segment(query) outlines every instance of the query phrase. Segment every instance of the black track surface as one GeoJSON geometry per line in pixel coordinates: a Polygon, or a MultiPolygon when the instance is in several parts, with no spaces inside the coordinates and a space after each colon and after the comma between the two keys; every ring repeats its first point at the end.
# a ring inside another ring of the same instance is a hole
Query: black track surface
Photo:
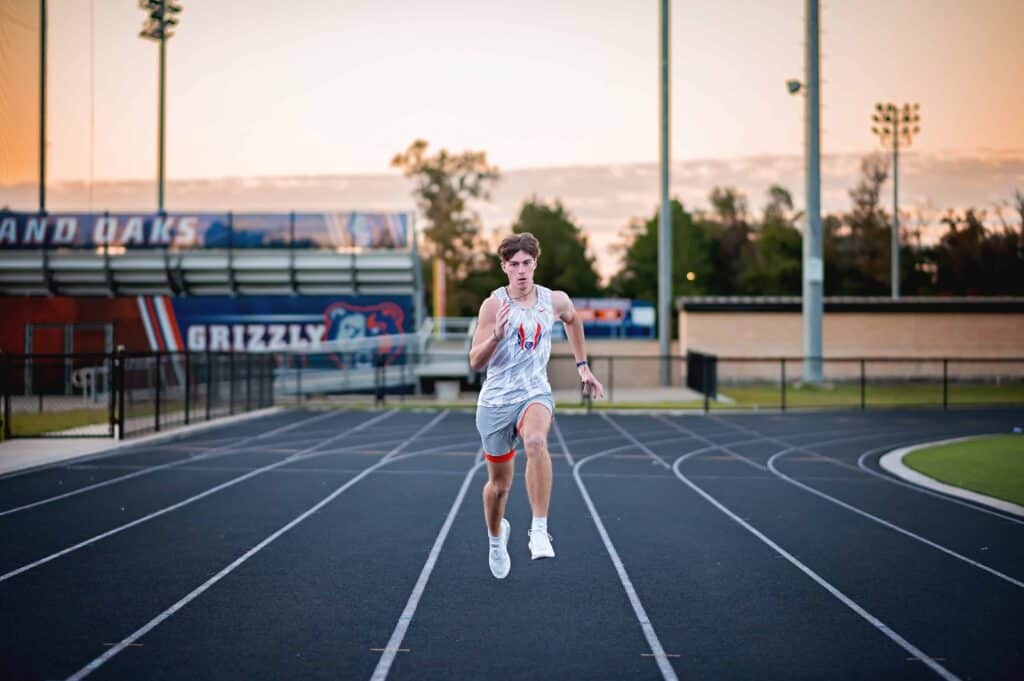
{"type": "Polygon", "coordinates": [[[651,631],[679,679],[1001,679],[1024,678],[1024,520],[898,484],[878,467],[879,455],[898,446],[970,434],[1004,432],[1024,423],[1022,410],[848,412],[711,416],[559,415],[549,441],[555,473],[550,522],[557,558],[531,562],[526,543],[531,514],[523,484],[525,457],[520,452],[510,505],[512,574],[501,582],[490,575],[479,491],[486,478],[471,413],[323,412],[292,410],[162,444],[139,447],[0,479],[0,679],[68,678],[96,660],[89,679],[370,679],[384,655],[390,679],[666,679],[652,652],[651,631]],[[583,496],[587,492],[651,627],[646,634],[583,496]],[[397,652],[383,652],[397,628],[404,631],[397,652]],[[295,524],[297,519],[333,493],[334,498],[295,524]]]}

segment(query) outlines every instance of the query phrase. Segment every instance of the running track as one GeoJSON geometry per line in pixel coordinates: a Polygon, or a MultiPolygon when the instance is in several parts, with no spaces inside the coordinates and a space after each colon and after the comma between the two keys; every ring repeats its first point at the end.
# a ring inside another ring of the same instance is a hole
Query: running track
{"type": "Polygon", "coordinates": [[[479,494],[485,478],[471,413],[293,411],[204,432],[173,442],[121,450],[106,457],[0,478],[0,678],[7,679],[802,679],[1007,679],[1024,677],[1024,520],[897,483],[877,467],[878,456],[899,445],[976,433],[1005,432],[1024,422],[1022,410],[849,412],[714,416],[560,415],[549,439],[555,474],[550,525],[558,557],[531,563],[525,541],[530,514],[523,487],[521,453],[510,505],[512,573],[504,582],[491,578],[479,494]]]}

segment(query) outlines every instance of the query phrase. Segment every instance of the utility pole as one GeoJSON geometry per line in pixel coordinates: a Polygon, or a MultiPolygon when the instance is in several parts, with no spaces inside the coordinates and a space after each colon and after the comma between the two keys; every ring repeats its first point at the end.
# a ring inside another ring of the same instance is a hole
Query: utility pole
{"type": "Polygon", "coordinates": [[[822,354],[823,280],[824,276],[820,200],[820,66],[819,0],[806,0],[805,34],[805,77],[803,82],[791,78],[786,84],[789,94],[796,95],[803,90],[805,97],[805,155],[806,207],[805,228],[802,239],[803,247],[802,286],[803,353],[804,357],[803,378],[805,383],[816,384],[822,382],[822,354]]]}
{"type": "Polygon", "coordinates": [[[173,0],[139,0],[139,7],[149,14],[139,35],[143,38],[159,41],[159,98],[158,131],[158,212],[162,214],[164,210],[165,160],[165,135],[166,41],[173,36],[173,29],[178,23],[177,15],[182,11],[182,6],[173,0]]]}
{"type": "Polygon", "coordinates": [[[659,216],[658,283],[658,318],[659,350],[661,357],[661,385],[666,386],[671,385],[670,341],[672,305],[672,224],[669,193],[669,170],[670,162],[669,141],[670,137],[669,106],[669,69],[670,65],[669,34],[669,0],[660,0],[660,58],[659,62],[660,88],[660,155],[661,177],[661,207],[659,216]]]}
{"type": "Polygon", "coordinates": [[[46,59],[47,51],[47,0],[40,0],[40,111],[39,115],[40,121],[39,152],[39,215],[45,215],[46,211],[46,87],[47,63],[46,59]]]}
{"type": "Polygon", "coordinates": [[[912,136],[920,131],[918,124],[920,120],[918,103],[906,104],[901,108],[890,102],[885,104],[877,103],[872,118],[873,126],[871,131],[879,136],[883,146],[888,147],[891,141],[893,157],[893,186],[894,190],[893,207],[893,225],[891,231],[891,297],[898,300],[900,293],[899,248],[900,243],[899,234],[898,183],[899,172],[898,167],[900,143],[902,137],[905,146],[909,146],[912,140],[912,136]]]}

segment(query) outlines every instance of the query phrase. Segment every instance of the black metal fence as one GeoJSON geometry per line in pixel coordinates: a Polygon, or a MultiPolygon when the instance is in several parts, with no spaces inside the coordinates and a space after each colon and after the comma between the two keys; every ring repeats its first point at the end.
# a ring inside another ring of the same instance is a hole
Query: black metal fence
{"type": "MultiPolygon", "coordinates": [[[[655,356],[593,355],[588,358],[591,368],[605,387],[606,401],[635,406],[694,408],[706,411],[734,409],[777,409],[781,410],[838,408],[855,409],[906,407],[933,407],[947,409],[960,407],[1024,405],[1024,357],[986,358],[857,357],[853,358],[770,357],[764,358],[721,357],[704,353],[691,353],[687,356],[655,356]],[[663,385],[661,373],[667,368],[670,384],[663,385]]],[[[554,391],[578,388],[579,383],[573,355],[552,355],[548,373],[554,391]]],[[[580,393],[580,404],[589,405],[588,397],[580,393]]]]}
{"type": "Polygon", "coordinates": [[[140,433],[153,432],[271,406],[274,399],[274,359],[273,355],[244,353],[120,352],[105,354],[7,354],[0,356],[3,437],[129,437],[140,433]]]}

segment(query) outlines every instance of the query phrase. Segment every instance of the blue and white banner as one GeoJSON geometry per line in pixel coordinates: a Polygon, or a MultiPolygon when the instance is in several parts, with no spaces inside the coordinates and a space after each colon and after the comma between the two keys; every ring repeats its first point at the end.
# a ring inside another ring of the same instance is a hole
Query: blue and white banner
{"type": "Polygon", "coordinates": [[[169,213],[162,215],[150,213],[53,213],[42,216],[32,213],[0,212],[0,250],[52,248],[93,249],[110,246],[128,249],[159,248],[182,250],[201,248],[256,248],[405,249],[410,247],[409,214],[400,213],[371,213],[349,212],[277,214],[169,213]]]}
{"type": "Polygon", "coordinates": [[[655,309],[651,303],[617,298],[573,298],[573,304],[584,325],[585,332],[588,337],[654,337],[655,309]]]}
{"type": "MultiPolygon", "coordinates": [[[[336,341],[390,336],[413,332],[413,301],[411,296],[253,296],[241,297],[219,296],[186,297],[140,296],[137,301],[151,349],[163,351],[271,352],[316,351],[326,344],[336,341]]],[[[383,346],[376,351],[388,364],[398,358],[403,348],[383,346]]],[[[363,354],[344,359],[347,363],[371,361],[363,354]]]]}

